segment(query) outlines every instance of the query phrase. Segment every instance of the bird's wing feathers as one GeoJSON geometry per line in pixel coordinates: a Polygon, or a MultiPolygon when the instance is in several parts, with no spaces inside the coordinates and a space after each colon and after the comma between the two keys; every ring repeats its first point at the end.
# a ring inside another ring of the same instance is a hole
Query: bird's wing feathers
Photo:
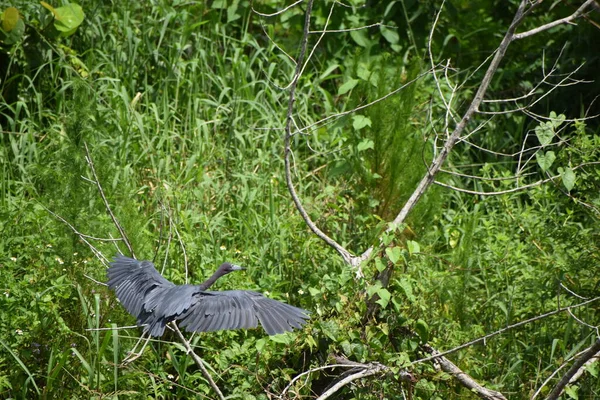
{"type": "Polygon", "coordinates": [[[166,289],[174,287],[175,285],[163,277],[155,268],[152,262],[148,261],[140,261],[126,257],[118,254],[107,271],[108,279],[108,286],[115,291],[117,297],[128,311],[137,318],[139,319],[144,310],[151,311],[146,304],[150,298],[158,299],[166,289]]]}
{"type": "Polygon", "coordinates": [[[161,336],[167,323],[177,319],[187,331],[214,331],[228,329],[256,328],[259,321],[269,335],[279,334],[297,328],[301,328],[309,318],[308,311],[268,298],[257,292],[236,290],[232,291],[203,291],[200,285],[175,285],[162,276],[150,261],[140,261],[117,254],[108,271],[108,286],[113,289],[124,307],[138,320],[138,324],[145,325],[145,331],[154,336],[161,336]]]}
{"type": "Polygon", "coordinates": [[[181,326],[185,327],[187,331],[213,331],[225,329],[256,328],[259,321],[269,335],[283,333],[302,326],[309,317],[307,311],[278,301],[267,298],[256,292],[235,290],[237,291],[208,291],[200,292],[195,295],[195,303],[185,312],[176,319],[181,320],[181,326]]]}

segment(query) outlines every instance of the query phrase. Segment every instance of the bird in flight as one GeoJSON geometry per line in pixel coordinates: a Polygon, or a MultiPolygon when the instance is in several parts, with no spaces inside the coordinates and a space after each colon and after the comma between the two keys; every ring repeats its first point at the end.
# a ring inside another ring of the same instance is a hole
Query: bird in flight
{"type": "Polygon", "coordinates": [[[175,285],[162,276],[150,261],[140,261],[118,254],[107,271],[109,288],[115,291],[117,298],[130,314],[137,318],[138,326],[144,326],[144,332],[155,337],[163,336],[166,324],[172,321],[176,321],[189,332],[202,332],[224,330],[256,328],[259,322],[269,335],[280,334],[303,326],[310,317],[308,311],[265,297],[261,293],[245,290],[211,291],[207,290],[218,278],[234,271],[245,269],[227,262],[220,265],[214,274],[204,282],[198,285],[175,285]]]}

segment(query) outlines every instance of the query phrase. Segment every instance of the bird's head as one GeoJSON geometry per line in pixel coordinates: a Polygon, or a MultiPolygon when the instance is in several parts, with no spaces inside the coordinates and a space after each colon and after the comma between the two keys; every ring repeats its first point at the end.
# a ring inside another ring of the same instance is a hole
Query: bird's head
{"type": "Polygon", "coordinates": [[[246,269],[242,267],[228,262],[224,262],[226,263],[221,264],[217,271],[221,274],[219,275],[225,275],[231,272],[236,271],[242,270],[246,269]]]}

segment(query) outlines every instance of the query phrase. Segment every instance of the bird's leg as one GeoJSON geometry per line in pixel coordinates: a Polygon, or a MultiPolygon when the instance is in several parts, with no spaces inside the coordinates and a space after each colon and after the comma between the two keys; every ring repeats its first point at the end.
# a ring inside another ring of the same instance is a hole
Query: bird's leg
{"type": "Polygon", "coordinates": [[[134,347],[131,351],[129,351],[127,356],[122,362],[122,366],[125,366],[139,358],[142,355],[145,348],[150,340],[150,336],[149,334],[146,338],[146,333],[143,333],[138,340],[134,347]],[[140,351],[136,353],[135,351],[139,345],[142,340],[143,340],[145,339],[144,343],[140,351]]]}

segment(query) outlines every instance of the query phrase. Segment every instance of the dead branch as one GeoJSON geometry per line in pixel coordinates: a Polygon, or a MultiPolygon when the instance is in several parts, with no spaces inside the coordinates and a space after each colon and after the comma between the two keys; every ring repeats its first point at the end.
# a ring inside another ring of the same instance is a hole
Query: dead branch
{"type": "Polygon", "coordinates": [[[96,173],[93,161],[88,148],[87,143],[83,143],[86,151],[86,160],[94,178],[94,182],[96,185],[104,203],[105,207],[111,218],[114,224],[118,230],[131,255],[135,258],[135,254],[132,246],[125,232],[112,211],[104,192],[98,177],[96,173]]]}
{"type": "MultiPolygon", "coordinates": [[[[470,376],[465,373],[449,360],[443,356],[434,361],[439,364],[442,370],[457,379],[462,385],[476,394],[480,397],[487,400],[507,400],[505,396],[499,392],[483,387],[470,376]]],[[[424,345],[423,348],[430,353],[435,355],[440,353],[428,345],[424,345]]]]}
{"type": "Polygon", "coordinates": [[[214,381],[212,377],[204,365],[203,361],[193,350],[189,342],[181,332],[178,327],[175,321],[171,322],[171,324],[186,349],[187,353],[191,356],[199,367],[202,373],[209,383],[212,388],[221,400],[225,400],[224,396],[214,381]]]}
{"type": "Polygon", "coordinates": [[[557,384],[550,394],[548,395],[547,400],[556,400],[560,395],[564,389],[566,385],[570,383],[572,379],[587,362],[596,356],[597,353],[600,352],[600,339],[597,339],[591,346],[578,357],[574,363],[557,384]]]}
{"type": "Polygon", "coordinates": [[[496,331],[458,346],[452,349],[432,355],[432,356],[413,361],[411,365],[433,360],[439,357],[445,356],[473,345],[481,342],[485,342],[491,338],[513,329],[557,314],[587,305],[596,301],[600,300],[600,296],[599,296],[571,306],[566,306],[519,322],[505,327],[496,331]]]}
{"type": "Polygon", "coordinates": [[[324,400],[328,398],[334,394],[343,387],[355,380],[363,378],[370,376],[381,374],[389,371],[389,368],[381,364],[377,363],[373,363],[371,364],[367,364],[364,368],[359,371],[348,376],[339,381],[334,385],[318,397],[317,400],[324,400]]]}
{"type": "Polygon", "coordinates": [[[586,9],[592,6],[595,2],[595,0],[588,0],[578,9],[574,13],[569,16],[552,22],[530,30],[525,32],[519,33],[514,35],[514,40],[519,40],[528,37],[557,26],[563,24],[571,23],[574,20],[582,16],[586,9]]]}

